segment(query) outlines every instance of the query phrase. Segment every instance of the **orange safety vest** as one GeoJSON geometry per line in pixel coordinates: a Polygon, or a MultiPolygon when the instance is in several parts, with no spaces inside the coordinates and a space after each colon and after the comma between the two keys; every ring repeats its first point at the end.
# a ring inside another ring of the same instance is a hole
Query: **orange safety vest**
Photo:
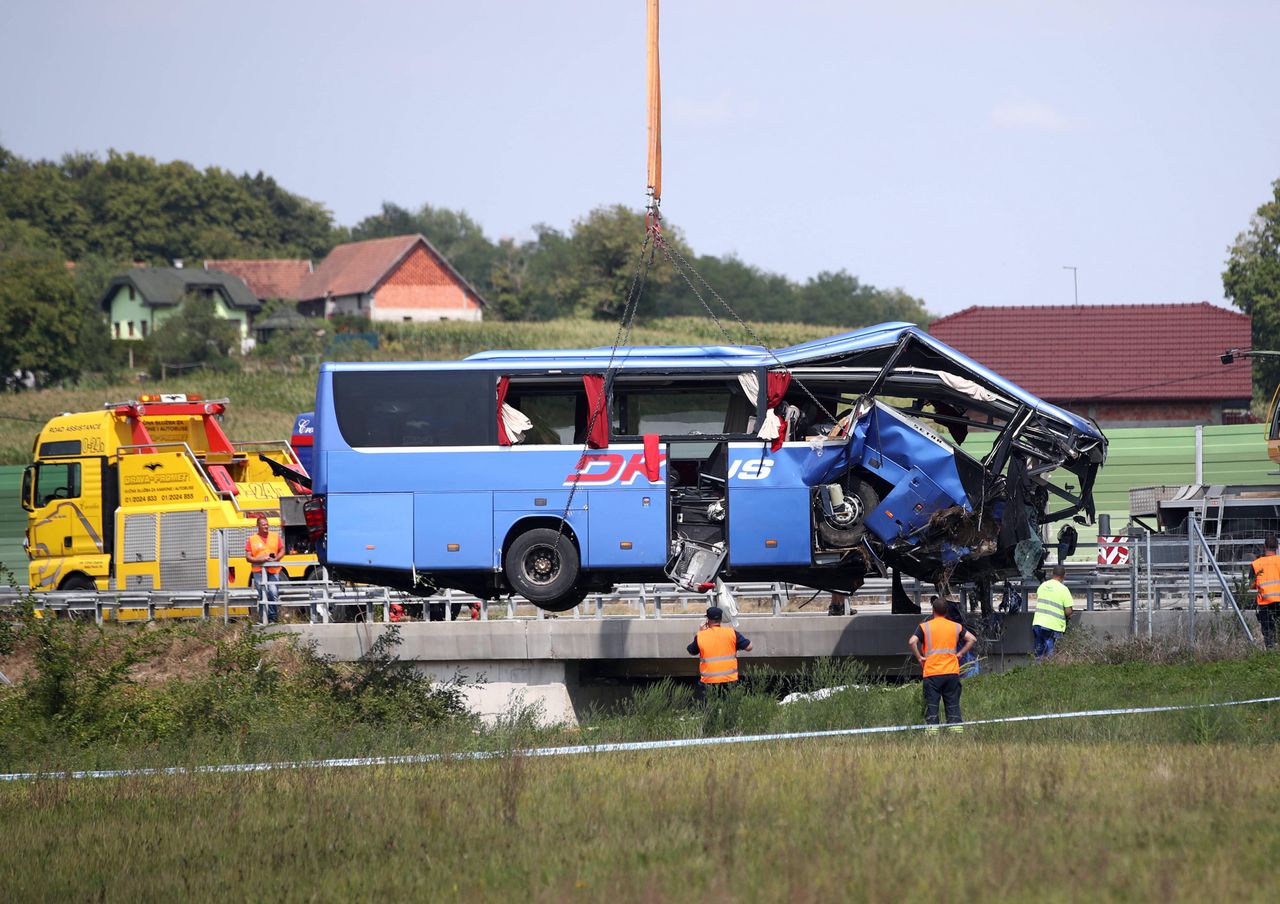
{"type": "MultiPolygon", "coordinates": [[[[269,552],[274,553],[282,549],[282,543],[279,534],[269,533],[265,541],[256,531],[246,541],[246,554],[256,557],[260,557],[269,552]]],[[[282,566],[278,564],[268,564],[267,569],[267,574],[277,574],[282,570],[282,566]]],[[[262,564],[251,564],[252,573],[259,573],[262,569],[262,564]]]]}
{"type": "Polygon", "coordinates": [[[929,677],[937,675],[959,674],[960,670],[957,652],[963,631],[959,624],[940,616],[936,616],[920,625],[924,638],[924,648],[922,652],[925,658],[923,666],[923,677],[929,677]]]}
{"type": "Polygon", "coordinates": [[[738,681],[737,642],[737,633],[733,627],[717,626],[701,629],[695,638],[699,651],[699,659],[701,682],[705,684],[714,684],[738,681]]]}
{"type": "Polygon", "coordinates": [[[1257,606],[1262,607],[1280,602],[1280,555],[1265,555],[1254,560],[1252,566],[1255,576],[1255,585],[1258,591],[1257,596],[1257,606]]]}

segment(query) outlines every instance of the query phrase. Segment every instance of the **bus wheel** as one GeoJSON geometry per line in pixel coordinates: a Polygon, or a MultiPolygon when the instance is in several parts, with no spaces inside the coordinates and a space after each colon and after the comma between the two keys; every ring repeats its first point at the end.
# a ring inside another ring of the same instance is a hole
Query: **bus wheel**
{"type": "Polygon", "coordinates": [[[853,480],[844,495],[842,508],[829,516],[820,510],[816,512],[818,534],[823,543],[830,548],[847,548],[855,546],[862,538],[866,530],[865,519],[879,503],[878,495],[872,486],[861,481],[853,480]]]}
{"type": "MultiPolygon", "coordinates": [[[[508,549],[505,557],[504,568],[507,579],[514,590],[541,608],[557,611],[556,605],[572,600],[579,569],[579,556],[573,541],[559,532],[548,528],[533,528],[516,537],[508,549]]],[[[572,608],[577,602],[568,602],[567,608],[572,608]]]]}

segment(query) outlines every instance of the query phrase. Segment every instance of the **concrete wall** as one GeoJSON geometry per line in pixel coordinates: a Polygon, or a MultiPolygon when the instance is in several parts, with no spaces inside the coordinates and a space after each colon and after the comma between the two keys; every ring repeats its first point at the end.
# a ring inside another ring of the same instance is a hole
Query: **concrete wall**
{"type": "MultiPolygon", "coordinates": [[[[695,618],[640,619],[636,618],[558,619],[400,624],[401,657],[443,681],[461,673],[471,682],[464,693],[471,709],[491,720],[511,711],[513,704],[540,706],[546,721],[572,723],[592,704],[606,699],[600,686],[667,677],[696,678],[698,661],[685,650],[700,622],[695,618]]],[[[907,642],[921,617],[913,615],[868,614],[843,617],[820,616],[744,617],[738,629],[753,641],[753,652],[741,655],[745,668],[764,664],[781,671],[791,671],[818,657],[854,657],[890,674],[912,673],[907,642]]],[[[316,644],[317,652],[344,661],[357,660],[387,627],[383,625],[335,624],[276,627],[276,631],[291,631],[316,644]]],[[[996,671],[1026,663],[1033,652],[1029,614],[1005,617],[1003,635],[984,649],[985,668],[996,671]]],[[[1071,630],[1088,630],[1098,643],[1119,643],[1130,639],[1130,612],[1114,610],[1083,612],[1071,630]]],[[[1153,635],[1185,637],[1187,613],[1179,609],[1153,612],[1153,635]]],[[[1234,615],[1197,613],[1197,628],[1237,636],[1240,631],[1234,615]]],[[[1139,634],[1146,636],[1146,613],[1140,613],[1139,634]]]]}

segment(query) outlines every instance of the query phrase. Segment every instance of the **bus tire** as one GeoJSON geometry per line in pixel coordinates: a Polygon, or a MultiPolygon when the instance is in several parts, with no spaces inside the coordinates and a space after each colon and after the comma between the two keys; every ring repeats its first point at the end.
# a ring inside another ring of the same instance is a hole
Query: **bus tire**
{"type": "Polygon", "coordinates": [[[564,611],[573,607],[582,598],[575,595],[575,587],[579,573],[580,559],[575,544],[568,536],[549,528],[533,528],[517,536],[508,547],[504,560],[504,570],[508,581],[513,590],[541,608],[553,611],[564,611]]]}
{"type": "Polygon", "coordinates": [[[879,496],[874,487],[868,483],[853,479],[847,489],[845,498],[853,511],[845,518],[829,518],[820,510],[816,512],[817,529],[820,539],[828,548],[851,548],[861,540],[866,530],[865,518],[879,505],[879,496]]]}

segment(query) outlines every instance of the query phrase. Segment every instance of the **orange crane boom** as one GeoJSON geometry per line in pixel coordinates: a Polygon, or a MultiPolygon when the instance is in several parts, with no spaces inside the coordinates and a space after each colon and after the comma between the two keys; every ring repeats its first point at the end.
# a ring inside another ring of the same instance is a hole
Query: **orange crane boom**
{"type": "Polygon", "coordinates": [[[655,208],[660,201],[662,185],[661,158],[661,103],[659,53],[659,0],[648,0],[648,137],[648,192],[651,198],[651,206],[655,208]]]}

